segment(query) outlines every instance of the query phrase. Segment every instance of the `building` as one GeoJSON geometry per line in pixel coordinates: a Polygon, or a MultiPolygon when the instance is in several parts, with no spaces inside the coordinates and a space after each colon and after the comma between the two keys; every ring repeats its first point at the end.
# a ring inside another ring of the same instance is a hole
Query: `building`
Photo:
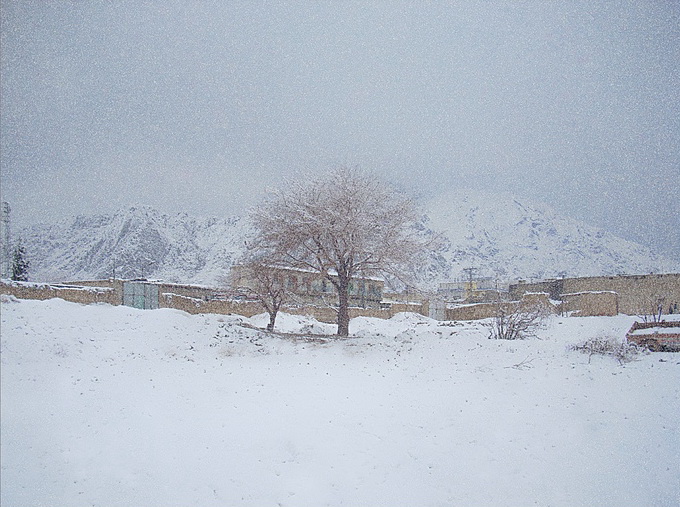
{"type": "Polygon", "coordinates": [[[491,277],[478,277],[465,280],[459,280],[451,282],[440,283],[437,292],[437,297],[445,302],[473,303],[479,303],[492,302],[499,299],[507,300],[507,293],[505,289],[499,288],[497,282],[491,277]]]}
{"type": "MultiPolygon", "coordinates": [[[[320,273],[316,271],[287,267],[272,267],[274,271],[291,295],[291,300],[304,304],[312,305],[319,304],[337,304],[337,292],[333,283],[320,273]]],[[[384,281],[380,278],[365,277],[356,277],[351,280],[349,288],[349,306],[364,308],[379,308],[382,301],[384,288],[384,281]]],[[[250,274],[248,268],[242,265],[236,265],[231,267],[230,282],[232,289],[243,287],[256,290],[257,285],[250,274]]]]}

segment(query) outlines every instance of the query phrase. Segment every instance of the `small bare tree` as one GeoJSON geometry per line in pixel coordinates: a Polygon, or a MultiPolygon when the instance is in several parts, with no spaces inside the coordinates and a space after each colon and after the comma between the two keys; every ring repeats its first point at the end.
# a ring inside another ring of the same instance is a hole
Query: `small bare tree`
{"type": "Polygon", "coordinates": [[[267,326],[267,331],[273,331],[277,315],[287,298],[288,293],[286,289],[285,282],[280,269],[273,265],[269,264],[263,260],[250,259],[250,260],[240,265],[241,275],[245,280],[241,279],[238,288],[248,295],[248,298],[257,299],[269,315],[269,322],[267,326]]]}
{"type": "Polygon", "coordinates": [[[336,288],[338,300],[337,335],[347,337],[349,329],[349,294],[350,282],[354,276],[369,276],[386,273],[399,276],[414,270],[431,242],[417,226],[417,216],[412,201],[376,179],[356,169],[341,168],[333,171],[326,177],[307,178],[287,183],[281,191],[275,192],[252,212],[251,217],[256,233],[253,245],[255,251],[265,251],[282,260],[288,266],[315,270],[336,288]]]}
{"type": "Polygon", "coordinates": [[[665,299],[663,296],[656,294],[652,294],[641,300],[638,316],[646,323],[656,323],[661,322],[662,318],[665,299]]]}
{"type": "Polygon", "coordinates": [[[495,309],[490,326],[491,330],[489,338],[510,340],[523,339],[532,335],[537,328],[541,325],[542,321],[546,314],[546,309],[539,303],[524,300],[517,302],[501,301],[500,298],[494,303],[495,309]]]}

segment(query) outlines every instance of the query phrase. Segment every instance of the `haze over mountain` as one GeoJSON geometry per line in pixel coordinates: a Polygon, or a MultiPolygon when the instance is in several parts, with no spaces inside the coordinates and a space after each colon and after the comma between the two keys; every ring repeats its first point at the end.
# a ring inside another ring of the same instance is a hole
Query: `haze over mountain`
{"type": "Polygon", "coordinates": [[[621,238],[604,230],[559,215],[550,206],[521,201],[511,194],[467,190],[444,193],[426,202],[425,206],[429,219],[428,226],[437,231],[442,231],[451,244],[444,255],[451,267],[450,278],[462,277],[462,269],[473,268],[476,276],[487,276],[503,281],[522,278],[535,279],[554,277],[590,276],[624,274],[644,274],[654,272],[674,272],[680,270],[680,263],[657,253],[650,248],[621,238]]]}
{"type": "MultiPolygon", "coordinates": [[[[658,255],[648,248],[579,222],[561,217],[548,207],[521,202],[508,194],[489,194],[473,191],[454,191],[423,202],[426,226],[444,236],[446,249],[435,256],[429,269],[430,285],[462,277],[464,268],[475,268],[475,276],[488,276],[503,282],[526,278],[605,275],[680,271],[678,263],[658,255]]],[[[110,214],[80,216],[54,224],[33,226],[20,231],[31,261],[30,280],[35,281],[57,281],[119,277],[151,277],[177,282],[220,285],[242,252],[249,229],[243,217],[215,218],[195,217],[187,214],[165,215],[150,207],[133,207],[110,214]]]]}

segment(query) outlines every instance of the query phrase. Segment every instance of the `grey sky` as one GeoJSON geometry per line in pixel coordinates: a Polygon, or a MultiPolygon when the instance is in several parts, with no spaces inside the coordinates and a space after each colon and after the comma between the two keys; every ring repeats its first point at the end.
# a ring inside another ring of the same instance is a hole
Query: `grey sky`
{"type": "Polygon", "coordinates": [[[405,188],[424,194],[462,186],[510,191],[526,198],[547,202],[563,213],[680,256],[680,3],[667,1],[503,2],[265,2],[243,1],[51,2],[2,0],[2,199],[10,201],[17,222],[47,221],[73,214],[106,211],[133,204],[151,204],[166,212],[185,211],[203,214],[235,214],[253,202],[254,193],[296,169],[326,168],[336,164],[358,165],[378,172],[405,188]]]}

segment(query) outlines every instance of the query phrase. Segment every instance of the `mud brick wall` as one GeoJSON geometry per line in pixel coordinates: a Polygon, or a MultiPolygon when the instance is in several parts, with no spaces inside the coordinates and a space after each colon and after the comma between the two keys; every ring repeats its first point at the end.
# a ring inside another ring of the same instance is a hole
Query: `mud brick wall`
{"type": "MultiPolygon", "coordinates": [[[[544,291],[550,293],[551,299],[563,299],[563,295],[591,292],[615,292],[618,297],[618,312],[630,315],[640,315],[650,313],[658,300],[661,301],[663,313],[668,313],[670,308],[677,304],[680,308],[680,273],[665,274],[629,275],[575,278],[569,278],[532,283],[522,283],[510,285],[511,298],[516,299],[526,292],[544,291]]],[[[584,305],[594,300],[587,298],[583,298],[584,305]]],[[[595,311],[584,307],[583,314],[595,311]]],[[[575,307],[576,301],[572,300],[572,310],[579,310],[575,307]]]]}
{"type": "Polygon", "coordinates": [[[584,292],[572,294],[566,294],[562,295],[562,300],[561,311],[569,314],[573,316],[614,316],[618,314],[618,294],[615,292],[584,292]]]}
{"type": "Polygon", "coordinates": [[[493,317],[496,312],[496,304],[492,303],[481,303],[477,304],[473,304],[454,307],[446,309],[446,320],[479,320],[493,317]]]}
{"type": "Polygon", "coordinates": [[[164,308],[169,308],[181,310],[191,314],[209,313],[222,314],[236,314],[248,317],[264,312],[262,307],[259,303],[250,301],[238,302],[240,301],[208,300],[204,300],[171,293],[161,293],[159,296],[159,307],[164,308]]]}
{"type": "Polygon", "coordinates": [[[115,305],[120,304],[114,289],[109,287],[83,287],[60,285],[37,284],[27,283],[8,283],[2,282],[0,285],[0,294],[5,294],[12,295],[21,299],[27,299],[44,300],[58,298],[68,301],[82,304],[105,303],[115,305]]]}
{"type": "Polygon", "coordinates": [[[648,313],[658,298],[663,300],[662,307],[663,313],[667,313],[670,305],[677,302],[680,306],[680,274],[652,274],[648,275],[635,275],[604,277],[565,279],[564,293],[573,293],[591,291],[612,291],[618,293],[618,312],[630,315],[638,315],[648,313]]]}
{"type": "MultiPolygon", "coordinates": [[[[479,320],[494,317],[497,313],[499,303],[480,303],[447,308],[446,311],[446,320],[479,320]]],[[[558,313],[558,308],[551,302],[547,293],[528,293],[523,295],[520,301],[501,302],[500,304],[510,312],[514,311],[522,305],[529,307],[539,306],[547,313],[558,313]]]]}

